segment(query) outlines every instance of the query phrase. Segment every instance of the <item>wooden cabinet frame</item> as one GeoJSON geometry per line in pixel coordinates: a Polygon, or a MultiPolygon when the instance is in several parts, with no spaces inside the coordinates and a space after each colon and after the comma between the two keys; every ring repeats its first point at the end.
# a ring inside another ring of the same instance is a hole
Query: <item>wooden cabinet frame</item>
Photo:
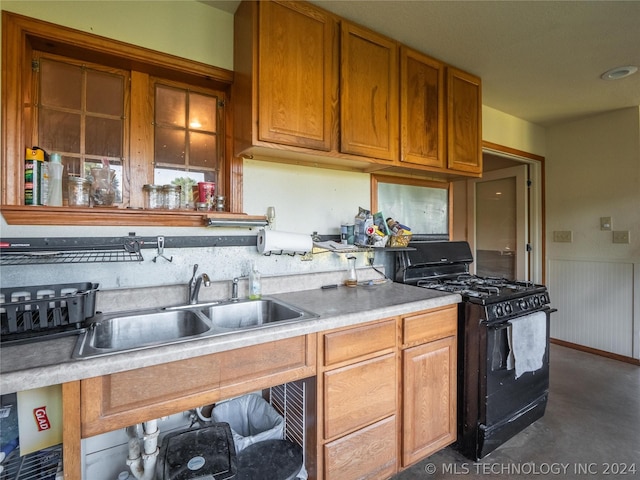
{"type": "MultiPolygon", "coordinates": [[[[0,202],[3,215],[8,224],[63,225],[139,225],[204,226],[203,216],[195,212],[151,212],[134,209],[113,209],[109,212],[99,212],[91,208],[63,208],[23,205],[24,163],[25,148],[31,145],[31,130],[33,111],[33,100],[31,96],[32,73],[31,60],[33,49],[128,70],[132,72],[132,94],[146,98],[148,94],[148,79],[151,75],[169,79],[173,79],[222,91],[228,91],[233,81],[233,72],[103,37],[8,12],[2,10],[2,117],[1,158],[2,184],[0,202]]],[[[242,212],[242,160],[230,158],[232,134],[231,108],[227,108],[225,143],[226,155],[220,175],[230,179],[227,194],[231,212],[242,212]]],[[[131,166],[130,174],[140,178],[141,168],[145,171],[152,163],[149,126],[136,121],[136,108],[131,111],[131,145],[126,157],[144,161],[131,166]]],[[[142,190],[134,185],[132,205],[142,207],[142,190]]]]}
{"type": "Polygon", "coordinates": [[[309,420],[308,464],[318,479],[360,478],[364,463],[370,470],[371,478],[386,478],[452,443],[456,437],[457,304],[443,307],[273,342],[67,383],[63,385],[63,439],[65,480],[81,480],[81,439],[276,385],[315,376],[315,412],[309,420]],[[171,382],[157,382],[158,377],[181,380],[171,382]],[[362,405],[369,400],[372,404],[369,410],[362,405]]]}

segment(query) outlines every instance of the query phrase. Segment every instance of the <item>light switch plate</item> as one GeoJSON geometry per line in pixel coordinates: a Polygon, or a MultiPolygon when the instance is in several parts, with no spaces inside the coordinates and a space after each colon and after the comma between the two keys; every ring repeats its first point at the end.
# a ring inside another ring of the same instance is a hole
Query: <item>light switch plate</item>
{"type": "Polygon", "coordinates": [[[553,241],[555,242],[566,243],[572,243],[572,231],[554,231],[553,234],[553,241]]]}
{"type": "Polygon", "coordinates": [[[613,243],[624,244],[629,244],[630,242],[630,232],[628,231],[613,231],[613,243]]]}
{"type": "Polygon", "coordinates": [[[612,230],[612,221],[611,217],[600,217],[600,229],[604,231],[608,231],[612,230]]]}

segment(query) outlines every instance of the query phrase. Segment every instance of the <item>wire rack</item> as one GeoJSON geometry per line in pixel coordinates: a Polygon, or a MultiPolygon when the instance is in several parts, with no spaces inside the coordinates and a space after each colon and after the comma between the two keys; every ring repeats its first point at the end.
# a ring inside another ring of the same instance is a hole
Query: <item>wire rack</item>
{"type": "Polygon", "coordinates": [[[0,480],[63,480],[62,444],[54,447],[49,448],[25,455],[20,457],[19,447],[9,455],[2,464],[4,468],[0,476],[0,480]]]}
{"type": "Polygon", "coordinates": [[[145,260],[140,252],[129,252],[122,250],[103,250],[95,251],[91,251],[40,252],[4,253],[0,256],[0,266],[15,265],[50,264],[100,263],[121,262],[139,262],[145,260]]]}
{"type": "Polygon", "coordinates": [[[285,429],[284,434],[285,438],[301,446],[305,452],[305,414],[306,394],[305,383],[301,379],[300,381],[291,382],[270,388],[270,402],[274,409],[284,417],[285,429]]]}

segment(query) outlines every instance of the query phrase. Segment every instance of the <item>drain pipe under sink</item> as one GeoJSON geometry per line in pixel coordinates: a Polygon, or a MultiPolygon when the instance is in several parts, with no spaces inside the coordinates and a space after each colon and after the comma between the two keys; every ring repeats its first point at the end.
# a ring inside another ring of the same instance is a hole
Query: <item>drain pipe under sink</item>
{"type": "Polygon", "coordinates": [[[140,424],[129,426],[126,430],[129,437],[128,445],[129,451],[126,463],[129,467],[134,477],[139,480],[151,480],[155,478],[156,463],[159,452],[157,445],[157,441],[159,433],[158,424],[158,420],[151,420],[140,424]],[[143,448],[142,453],[140,438],[144,439],[142,443],[143,448]]]}

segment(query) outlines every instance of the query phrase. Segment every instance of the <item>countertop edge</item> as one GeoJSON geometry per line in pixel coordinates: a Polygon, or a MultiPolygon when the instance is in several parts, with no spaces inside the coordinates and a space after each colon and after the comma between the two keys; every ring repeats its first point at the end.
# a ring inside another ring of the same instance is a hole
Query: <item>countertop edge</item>
{"type": "MultiPolygon", "coordinates": [[[[329,313],[319,312],[318,318],[279,325],[274,325],[258,330],[252,330],[169,345],[81,360],[69,359],[53,365],[41,365],[3,372],[0,378],[0,392],[4,394],[58,384],[181,360],[240,348],[297,336],[310,334],[342,327],[356,325],[379,319],[461,303],[461,295],[419,289],[425,298],[416,298],[416,287],[400,286],[395,285],[394,289],[411,289],[408,299],[370,309],[362,310],[345,308],[345,313],[329,313]]],[[[271,296],[314,311],[312,302],[305,305],[298,291],[293,294],[280,294],[271,296]],[[291,301],[292,296],[296,302],[291,301]]],[[[64,348],[70,342],[67,338],[67,344],[58,343],[64,348]]],[[[309,296],[313,298],[314,293],[310,291],[309,296]]]]}

